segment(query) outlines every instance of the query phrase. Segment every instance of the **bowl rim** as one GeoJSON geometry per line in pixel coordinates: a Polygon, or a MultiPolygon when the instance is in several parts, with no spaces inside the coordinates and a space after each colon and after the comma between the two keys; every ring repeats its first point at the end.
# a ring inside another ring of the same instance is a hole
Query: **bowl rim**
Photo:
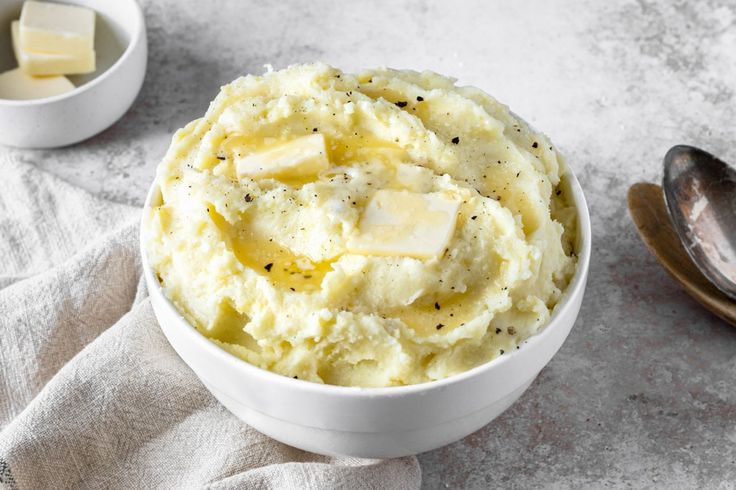
{"type": "Polygon", "coordinates": [[[560,301],[556,305],[549,320],[540,331],[523,341],[527,348],[513,351],[507,354],[493,359],[468,370],[442,379],[409,385],[382,387],[357,387],[322,384],[306,380],[296,379],[269,371],[249,363],[223,349],[207,338],[188,322],[166,295],[148,260],[144,238],[144,225],[146,210],[150,208],[155,193],[158,189],[158,178],[155,178],[146,197],[141,218],[139,236],[142,267],[144,276],[149,287],[149,295],[157,295],[165,306],[177,320],[178,328],[202,349],[217,357],[243,375],[243,380],[256,376],[263,382],[276,383],[287,389],[351,398],[398,397],[423,393],[456,384],[482,375],[518,356],[524,355],[534,345],[545,342],[555,329],[564,328],[560,318],[571,308],[572,298],[583,295],[588,271],[591,252],[592,236],[589,212],[583,190],[576,176],[568,166],[563,176],[568,182],[576,212],[578,236],[577,266],[572,278],[560,301]]]}
{"type": "Polygon", "coordinates": [[[26,99],[20,100],[0,98],[0,106],[11,107],[36,106],[53,103],[77,96],[91,89],[120,70],[122,65],[131,57],[133,52],[143,40],[145,29],[145,21],[142,9],[139,3],[135,0],[126,0],[132,5],[135,12],[135,22],[129,43],[123,53],[109,68],[101,73],[94,79],[75,88],[71,91],[62,94],[36,99],[26,99]]]}

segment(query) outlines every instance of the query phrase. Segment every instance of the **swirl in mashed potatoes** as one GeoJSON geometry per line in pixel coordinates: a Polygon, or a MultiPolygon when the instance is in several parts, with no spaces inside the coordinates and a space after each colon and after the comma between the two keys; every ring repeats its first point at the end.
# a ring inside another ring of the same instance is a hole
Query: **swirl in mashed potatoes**
{"type": "Polygon", "coordinates": [[[352,75],[319,63],[239,79],[223,87],[205,115],[177,132],[156,176],[162,201],[145,216],[145,240],[148,257],[168,297],[198,330],[224,349],[254,365],[289,377],[329,384],[372,387],[420,383],[460,373],[516,349],[545,325],[574,273],[575,216],[565,184],[566,165],[545,136],[533,131],[501,104],[476,88],[455,86],[454,80],[432,73],[380,69],[352,75]]]}

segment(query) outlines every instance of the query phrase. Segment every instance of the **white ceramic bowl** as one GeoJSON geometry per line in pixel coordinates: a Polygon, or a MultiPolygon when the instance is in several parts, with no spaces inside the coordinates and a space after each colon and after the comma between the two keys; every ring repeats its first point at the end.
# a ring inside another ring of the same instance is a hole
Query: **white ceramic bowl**
{"type": "MultiPolygon", "coordinates": [[[[147,60],[147,42],[144,17],[136,0],[64,0],[64,3],[80,5],[94,9],[97,13],[95,44],[97,55],[97,71],[93,74],[68,77],[78,86],[75,90],[61,95],[41,99],[27,100],[14,100],[0,99],[0,144],[26,148],[48,148],[69,145],[93,136],[110,126],[126,112],[139,92],[144,78],[147,60]]],[[[23,0],[0,0],[0,72],[17,66],[10,45],[10,22],[19,18],[23,0]]]]}
{"type": "MultiPolygon", "coordinates": [[[[341,387],[296,380],[257,368],[226,352],[203,336],[183,318],[165,295],[148,261],[143,239],[141,243],[143,270],[155,314],[164,333],[173,347],[215,397],[235,415],[264,434],[289,445],[316,453],[374,458],[396,457],[428,451],[460,439],[484,426],[498,416],[517,400],[558,350],[568,335],[578,315],[586,284],[591,247],[591,231],[588,211],[583,192],[576,178],[570,172],[567,182],[578,212],[577,270],[563,298],[556,308],[548,325],[527,341],[520,348],[466,372],[442,380],[401,387],[375,388],[341,387]]],[[[154,182],[144,207],[161,204],[161,194],[154,182]]]]}

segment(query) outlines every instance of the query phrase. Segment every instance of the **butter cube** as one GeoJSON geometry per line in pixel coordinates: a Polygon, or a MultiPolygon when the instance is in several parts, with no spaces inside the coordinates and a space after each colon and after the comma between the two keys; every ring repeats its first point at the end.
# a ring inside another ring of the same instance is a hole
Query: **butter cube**
{"type": "Polygon", "coordinates": [[[59,53],[69,55],[84,56],[94,49],[95,11],[82,7],[52,3],[32,1],[26,1],[23,6],[20,18],[20,45],[24,50],[51,53],[59,53]]]}
{"type": "Polygon", "coordinates": [[[44,98],[69,92],[75,88],[73,84],[64,76],[34,77],[24,73],[22,69],[18,68],[0,74],[0,98],[19,100],[44,98]]]}
{"type": "Polygon", "coordinates": [[[348,241],[347,248],[349,252],[366,255],[399,256],[406,256],[423,259],[427,259],[440,256],[452,237],[456,225],[459,202],[448,198],[440,193],[414,193],[406,191],[380,190],[373,195],[362,215],[358,234],[348,241]]]}
{"type": "Polygon", "coordinates": [[[301,178],[316,174],[328,168],[329,164],[324,137],[320,133],[301,137],[281,145],[242,157],[236,157],[236,168],[238,177],[263,178],[277,178],[282,177],[301,178]]]}
{"type": "Polygon", "coordinates": [[[34,75],[46,75],[79,74],[89,73],[95,71],[95,51],[88,51],[82,55],[70,55],[66,54],[28,51],[22,48],[20,41],[20,24],[18,20],[11,23],[11,35],[14,52],[19,65],[27,74],[34,75]]]}

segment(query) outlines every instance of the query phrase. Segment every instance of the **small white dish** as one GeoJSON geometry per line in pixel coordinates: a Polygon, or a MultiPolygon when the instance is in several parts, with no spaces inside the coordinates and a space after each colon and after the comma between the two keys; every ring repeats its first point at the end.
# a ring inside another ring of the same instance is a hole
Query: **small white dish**
{"type": "MultiPolygon", "coordinates": [[[[10,100],[0,98],[0,143],[11,146],[27,148],[49,148],[69,145],[86,139],[104,130],[120,118],[130,107],[140,90],[145,75],[147,60],[147,41],[144,16],[136,0],[64,0],[63,3],[79,5],[93,9],[97,12],[96,19],[95,48],[97,52],[97,71],[87,75],[75,75],[67,77],[78,87],[71,92],[47,98],[26,100],[10,100]]],[[[23,0],[1,0],[0,8],[0,72],[8,70],[17,66],[11,47],[10,34],[11,21],[19,18],[23,0]]]]}
{"type": "MultiPolygon", "coordinates": [[[[203,336],[185,320],[165,295],[155,273],[148,262],[142,231],[141,248],[143,271],[156,317],[171,345],[217,399],[236,416],[264,434],[294,447],[322,454],[375,458],[399,457],[431,450],[461,439],[484,426],[502,413],[520,397],[563,344],[577,318],[586,285],[591,249],[591,231],[589,215],[582,189],[574,175],[569,171],[566,182],[577,209],[577,270],[563,298],[555,309],[550,321],[541,331],[522,344],[520,348],[466,372],[439,381],[400,387],[376,388],[341,387],[297,380],[260,369],[228,353],[203,336]]],[[[161,203],[161,195],[155,181],[148,195],[144,208],[161,203]]]]}

